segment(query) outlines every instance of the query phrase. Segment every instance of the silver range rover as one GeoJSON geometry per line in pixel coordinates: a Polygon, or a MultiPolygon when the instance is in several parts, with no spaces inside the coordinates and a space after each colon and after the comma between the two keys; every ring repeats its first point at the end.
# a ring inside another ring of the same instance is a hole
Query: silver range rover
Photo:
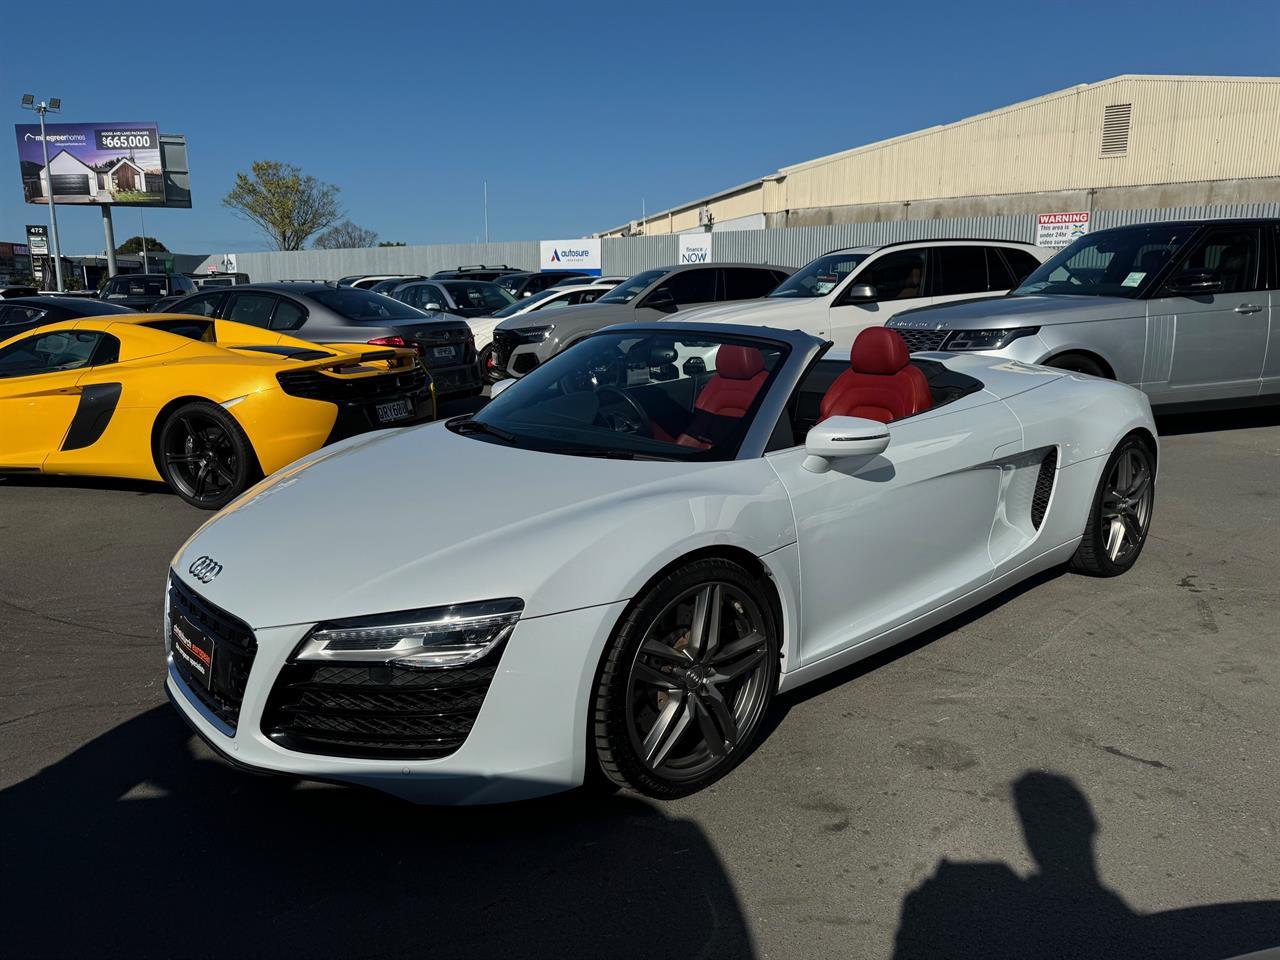
{"type": "Polygon", "coordinates": [[[912,351],[975,351],[1120,380],[1145,390],[1154,407],[1280,402],[1280,219],[1236,219],[1158,223],[1109,229],[1084,236],[1036,269],[1020,286],[1004,296],[917,309],[899,314],[886,325],[901,332],[912,351]]]}

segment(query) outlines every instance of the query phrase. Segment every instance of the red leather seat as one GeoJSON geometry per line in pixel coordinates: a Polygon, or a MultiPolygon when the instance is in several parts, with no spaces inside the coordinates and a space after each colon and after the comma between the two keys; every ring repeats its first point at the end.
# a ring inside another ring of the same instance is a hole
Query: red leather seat
{"type": "Polygon", "coordinates": [[[841,374],[826,392],[820,406],[820,421],[832,416],[847,416],[864,418],[887,423],[929,409],[932,404],[932,396],[925,376],[919,369],[910,365],[908,348],[900,334],[883,326],[864,329],[857,337],[850,352],[850,369],[841,374]]]}
{"type": "Polygon", "coordinates": [[[720,347],[716,356],[716,372],[706,384],[695,402],[693,415],[677,442],[684,446],[706,449],[713,445],[726,419],[737,420],[745,416],[767,378],[762,354],[757,348],[725,344],[720,347]]]}

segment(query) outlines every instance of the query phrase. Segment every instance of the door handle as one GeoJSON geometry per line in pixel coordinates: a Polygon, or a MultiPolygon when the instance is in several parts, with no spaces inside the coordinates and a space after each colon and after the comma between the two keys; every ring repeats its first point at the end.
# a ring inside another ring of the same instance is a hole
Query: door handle
{"type": "Polygon", "coordinates": [[[1260,312],[1264,307],[1245,303],[1234,308],[1234,312],[1241,314],[1251,314],[1260,312]]]}

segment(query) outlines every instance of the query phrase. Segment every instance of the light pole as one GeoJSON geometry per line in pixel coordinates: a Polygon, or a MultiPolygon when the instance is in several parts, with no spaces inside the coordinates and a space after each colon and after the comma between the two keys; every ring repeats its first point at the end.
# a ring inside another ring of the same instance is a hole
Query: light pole
{"type": "Polygon", "coordinates": [[[48,200],[57,292],[64,292],[63,270],[61,260],[56,215],[56,206],[53,193],[52,174],[49,168],[49,160],[45,130],[45,112],[59,112],[61,104],[59,97],[36,103],[34,95],[23,94],[21,104],[23,108],[32,110],[38,114],[44,163],[44,180],[48,187],[48,200]]]}

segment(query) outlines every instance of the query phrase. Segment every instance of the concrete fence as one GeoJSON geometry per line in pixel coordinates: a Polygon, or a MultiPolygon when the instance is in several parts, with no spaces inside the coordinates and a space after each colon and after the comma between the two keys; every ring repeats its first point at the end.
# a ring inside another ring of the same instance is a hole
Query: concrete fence
{"type": "MultiPolygon", "coordinates": [[[[957,238],[1003,239],[1034,242],[1035,215],[1018,215],[854,223],[807,227],[714,232],[712,262],[762,262],[797,267],[826,252],[843,247],[920,239],[957,238]]],[[[539,244],[537,240],[482,244],[452,244],[356,249],[236,253],[237,269],[257,281],[289,279],[335,279],[352,274],[427,274],[468,264],[503,264],[528,270],[538,268],[539,244]]],[[[602,240],[602,269],[605,274],[632,275],[646,269],[671,265],[678,261],[678,234],[602,240]]],[[[1248,216],[1280,217],[1280,202],[1174,208],[1094,211],[1091,229],[1162,220],[1248,216]]],[[[207,256],[195,272],[221,269],[222,255],[207,256]]]]}

